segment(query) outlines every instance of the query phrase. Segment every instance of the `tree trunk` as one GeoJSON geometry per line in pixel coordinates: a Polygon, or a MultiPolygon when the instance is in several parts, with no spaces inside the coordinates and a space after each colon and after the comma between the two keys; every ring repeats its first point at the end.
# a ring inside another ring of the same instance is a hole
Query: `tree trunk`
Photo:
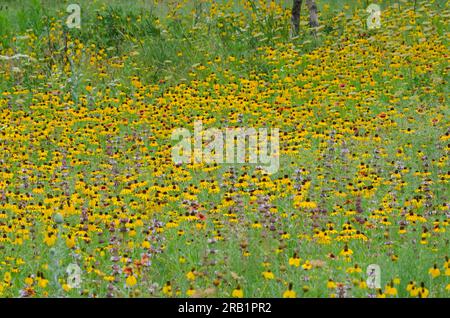
{"type": "Polygon", "coordinates": [[[295,36],[298,35],[299,31],[300,21],[301,12],[301,8],[303,0],[293,0],[292,12],[291,19],[293,35],[295,36]]]}
{"type": "Polygon", "coordinates": [[[309,12],[310,17],[309,18],[309,23],[311,28],[313,28],[312,33],[315,34],[315,32],[314,28],[316,28],[319,26],[317,10],[317,6],[314,0],[306,0],[306,2],[309,12]]]}

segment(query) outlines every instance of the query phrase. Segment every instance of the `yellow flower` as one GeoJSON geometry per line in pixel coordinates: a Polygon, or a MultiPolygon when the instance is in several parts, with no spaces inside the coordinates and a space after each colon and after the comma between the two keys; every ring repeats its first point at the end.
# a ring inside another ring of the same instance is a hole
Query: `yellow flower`
{"type": "Polygon", "coordinates": [[[195,270],[193,269],[187,273],[186,276],[187,279],[192,281],[195,280],[196,276],[194,272],[195,270]]]}
{"type": "Polygon", "coordinates": [[[428,273],[433,277],[431,278],[436,278],[436,277],[440,276],[440,271],[436,264],[435,263],[433,267],[429,269],[428,273]]]}
{"type": "Polygon", "coordinates": [[[129,275],[126,280],[126,285],[129,287],[134,287],[132,286],[136,285],[137,281],[136,277],[133,275],[129,275]]]}
{"type": "Polygon", "coordinates": [[[416,287],[415,292],[414,290],[414,295],[411,296],[415,297],[424,298],[428,298],[429,294],[429,290],[426,288],[424,283],[422,282],[420,286],[421,287],[416,287]]]}
{"type": "Polygon", "coordinates": [[[74,247],[75,245],[75,237],[73,237],[70,235],[69,234],[66,240],[66,246],[70,249],[74,247]]]}
{"type": "Polygon", "coordinates": [[[163,293],[164,294],[170,296],[172,295],[172,288],[170,282],[167,282],[163,287],[162,291],[163,293]]]}
{"type": "Polygon", "coordinates": [[[48,284],[49,281],[46,279],[43,278],[39,279],[38,285],[42,288],[46,288],[48,284]]]}
{"type": "Polygon", "coordinates": [[[302,266],[303,269],[306,270],[310,270],[312,268],[312,264],[308,261],[310,260],[306,260],[304,264],[302,266]]]}
{"type": "Polygon", "coordinates": [[[349,256],[353,255],[353,251],[351,249],[350,250],[346,244],[344,248],[340,253],[340,255],[345,256],[349,256]]]}
{"type": "Polygon", "coordinates": [[[186,295],[190,297],[195,294],[195,288],[194,290],[191,286],[186,292],[186,295]]]}
{"type": "Polygon", "coordinates": [[[29,285],[30,287],[33,283],[33,279],[32,277],[29,277],[25,278],[25,284],[29,285]]]}
{"type": "Polygon", "coordinates": [[[429,294],[429,290],[427,288],[421,287],[418,292],[419,298],[428,298],[429,294]]]}
{"type": "Polygon", "coordinates": [[[412,286],[410,290],[410,296],[413,297],[417,297],[419,293],[419,288],[415,286],[412,286]]]}
{"type": "Polygon", "coordinates": [[[238,287],[232,291],[232,295],[231,296],[235,298],[243,298],[243,291],[240,286],[236,286],[238,287]]]}
{"type": "Polygon", "coordinates": [[[386,296],[381,289],[377,289],[377,298],[386,298],[386,296]]]}
{"type": "Polygon", "coordinates": [[[143,241],[141,246],[143,247],[141,248],[149,249],[151,246],[150,242],[146,241],[143,241]]]}
{"type": "Polygon", "coordinates": [[[287,290],[283,293],[283,298],[296,298],[296,292],[292,290],[289,289],[287,290]]]}
{"type": "Polygon", "coordinates": [[[49,246],[49,247],[54,245],[57,239],[58,238],[54,235],[53,235],[47,234],[49,235],[46,235],[44,239],[44,243],[48,246],[49,246]]]}
{"type": "Polygon", "coordinates": [[[395,296],[397,295],[397,289],[391,285],[389,283],[385,288],[385,292],[384,292],[386,295],[395,296]]]}
{"type": "Polygon", "coordinates": [[[67,292],[71,290],[72,288],[67,284],[63,284],[62,286],[63,290],[67,292]]]}
{"type": "Polygon", "coordinates": [[[111,282],[115,280],[114,276],[105,276],[102,278],[106,281],[111,282]]]}
{"type": "Polygon", "coordinates": [[[300,262],[302,260],[294,254],[294,256],[290,258],[289,259],[289,265],[292,266],[298,267],[300,266],[300,262]]]}
{"type": "Polygon", "coordinates": [[[269,270],[262,273],[262,274],[265,279],[274,279],[274,275],[273,272],[272,272],[269,270]]]}
{"type": "Polygon", "coordinates": [[[367,286],[367,282],[365,280],[361,279],[361,281],[359,282],[359,286],[361,289],[365,289],[369,286],[367,286]]]}
{"type": "Polygon", "coordinates": [[[336,288],[337,285],[336,284],[332,279],[329,279],[327,283],[327,287],[328,289],[332,289],[336,288]]]}
{"type": "Polygon", "coordinates": [[[410,281],[407,286],[406,289],[406,290],[410,292],[414,287],[415,289],[415,283],[414,281],[410,281]]]}

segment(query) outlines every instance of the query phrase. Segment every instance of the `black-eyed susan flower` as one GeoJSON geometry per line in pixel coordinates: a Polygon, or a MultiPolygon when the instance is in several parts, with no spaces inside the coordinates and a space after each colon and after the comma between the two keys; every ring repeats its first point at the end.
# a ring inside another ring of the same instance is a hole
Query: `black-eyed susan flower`
{"type": "Polygon", "coordinates": [[[300,265],[301,260],[298,256],[297,253],[293,253],[295,254],[290,258],[289,259],[289,265],[292,266],[299,267],[300,265]]]}
{"type": "Polygon", "coordinates": [[[343,249],[342,251],[341,249],[340,255],[347,257],[351,256],[352,254],[353,256],[353,250],[349,249],[347,245],[345,245],[343,249]]]}
{"type": "Polygon", "coordinates": [[[428,298],[429,294],[429,290],[426,288],[424,283],[422,282],[420,286],[420,287],[417,288],[417,294],[419,298],[428,298]]]}
{"type": "MultiPolygon", "coordinates": [[[[23,71],[22,58],[0,65],[2,77],[0,99],[0,141],[3,155],[0,161],[0,272],[0,296],[55,296],[46,279],[70,257],[76,259],[86,272],[86,290],[70,289],[62,277],[58,280],[66,296],[94,297],[104,292],[110,297],[167,296],[198,295],[222,295],[230,285],[220,271],[264,262],[262,271],[279,274],[270,281],[270,290],[289,294],[284,282],[296,277],[298,266],[308,270],[303,291],[318,295],[327,284],[330,296],[344,297],[350,284],[355,296],[366,294],[364,270],[353,263],[375,258],[386,265],[382,274],[393,278],[408,257],[404,251],[413,250],[427,260],[443,257],[450,210],[444,196],[438,194],[448,187],[450,177],[447,168],[450,134],[445,125],[445,80],[441,77],[449,53],[439,27],[418,13],[437,14],[435,7],[418,4],[418,10],[393,11],[389,6],[383,12],[387,28],[368,37],[342,15],[334,16],[333,23],[341,25],[344,36],[336,41],[336,33],[324,34],[320,48],[309,48],[306,42],[294,45],[282,32],[290,12],[274,0],[268,6],[256,4],[263,15],[276,15],[269,46],[249,3],[238,4],[239,10],[230,5],[210,5],[207,24],[196,23],[195,30],[220,34],[224,41],[240,42],[245,33],[235,31],[249,26],[257,41],[255,49],[260,71],[254,71],[254,56],[235,54],[225,58],[196,37],[189,48],[200,54],[201,64],[193,65],[184,73],[177,65],[190,55],[181,47],[175,48],[174,57],[156,66],[139,63],[145,39],[127,29],[139,30],[148,20],[176,47],[179,40],[166,30],[175,12],[149,20],[148,14],[140,12],[136,18],[122,17],[126,24],[121,30],[125,40],[140,45],[122,45],[112,54],[92,37],[89,44],[65,31],[58,19],[49,18],[48,34],[29,29],[22,37],[5,32],[0,54],[8,59],[16,48],[33,58],[33,67],[23,71]],[[188,127],[199,119],[205,128],[278,127],[281,165],[278,172],[270,175],[258,166],[200,162],[182,163],[172,161],[171,134],[175,128],[188,127]],[[173,280],[160,288],[155,286],[139,293],[136,288],[119,288],[122,276],[125,281],[145,277],[157,281],[173,280]],[[194,260],[198,270],[167,277],[171,271],[159,271],[157,264],[172,259],[180,266],[194,260]],[[41,42],[49,43],[48,48],[62,47],[61,58],[46,64],[41,42]],[[212,293],[208,294],[196,284],[213,284],[212,293]],[[288,253],[294,245],[305,261],[288,253]],[[326,282],[329,276],[345,279],[343,283],[326,282]],[[426,80],[422,85],[406,85],[413,79],[426,80]],[[434,135],[432,146],[426,137],[434,135]],[[316,261],[326,257],[326,265],[316,261]],[[186,247],[193,253],[187,258],[186,247]]],[[[416,262],[416,271],[402,270],[402,276],[411,281],[428,274],[433,285],[408,284],[406,293],[413,297],[447,295],[449,268],[448,256],[443,266],[416,262]]],[[[120,23],[122,12],[112,16],[102,9],[95,18],[100,35],[106,19],[120,23]]],[[[244,272],[234,280],[257,286],[267,277],[244,272]]],[[[400,285],[395,278],[380,293],[391,298],[400,285]]],[[[175,10],[183,22],[185,8],[182,2],[175,10]]],[[[367,13],[355,7],[354,15],[357,20],[367,13]]],[[[249,297],[258,296],[260,289],[251,287],[249,297]]],[[[323,7],[329,13],[331,4],[323,7]]]]}
{"type": "Polygon", "coordinates": [[[376,297],[379,298],[386,298],[386,294],[384,293],[383,292],[381,288],[378,288],[376,292],[376,297]]]}
{"type": "Polygon", "coordinates": [[[385,286],[384,294],[388,296],[397,296],[397,290],[394,286],[394,284],[391,280],[391,282],[385,286]]]}
{"type": "Polygon", "coordinates": [[[195,294],[195,290],[191,285],[187,291],[186,290],[186,295],[189,297],[193,296],[195,294]]]}
{"type": "Polygon", "coordinates": [[[234,298],[243,298],[244,294],[242,288],[238,285],[232,292],[231,296],[234,298]]]}
{"type": "Polygon", "coordinates": [[[26,277],[24,281],[25,281],[25,284],[29,286],[33,285],[34,280],[33,277],[29,276],[27,277],[26,277]]]}
{"type": "Polygon", "coordinates": [[[263,272],[262,271],[262,276],[267,280],[271,280],[275,278],[275,277],[274,273],[270,270],[268,270],[263,272]]]}
{"type": "Polygon", "coordinates": [[[193,268],[192,270],[186,273],[186,277],[187,279],[192,281],[196,279],[195,269],[193,268]]]}
{"type": "Polygon", "coordinates": [[[172,296],[172,287],[170,281],[169,281],[165,283],[162,289],[163,294],[167,296],[172,296]]]}
{"type": "Polygon", "coordinates": [[[431,276],[432,278],[436,278],[436,277],[440,276],[440,270],[435,263],[434,266],[430,268],[428,272],[431,276]]]}
{"type": "Polygon", "coordinates": [[[306,260],[304,264],[302,264],[302,268],[305,270],[309,270],[312,269],[313,266],[309,260],[306,260]]]}
{"type": "Polygon", "coordinates": [[[126,279],[126,286],[128,287],[132,287],[136,285],[137,283],[137,278],[133,275],[129,275],[126,279]]]}

